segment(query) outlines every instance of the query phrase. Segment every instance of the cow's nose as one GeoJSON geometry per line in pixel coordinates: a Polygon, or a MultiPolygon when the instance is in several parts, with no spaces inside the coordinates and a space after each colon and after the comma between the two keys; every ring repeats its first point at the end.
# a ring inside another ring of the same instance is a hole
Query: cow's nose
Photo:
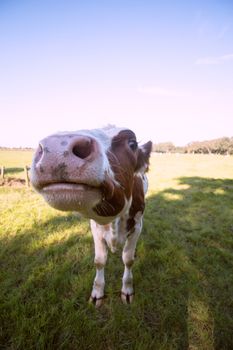
{"type": "Polygon", "coordinates": [[[82,166],[84,162],[88,161],[93,161],[98,155],[98,148],[96,140],[88,136],[84,135],[76,135],[73,137],[66,136],[60,137],[53,136],[46,138],[40,142],[38,149],[36,151],[34,159],[34,163],[37,168],[44,169],[50,169],[56,163],[62,163],[64,160],[68,166],[71,167],[75,164],[75,166],[82,166]]]}
{"type": "Polygon", "coordinates": [[[43,147],[40,143],[38,147],[39,148],[37,148],[35,153],[34,160],[35,164],[39,163],[39,161],[40,161],[42,157],[44,152],[43,147]]]}
{"type": "Polygon", "coordinates": [[[77,157],[81,159],[85,159],[89,157],[94,151],[94,144],[92,139],[86,136],[81,136],[77,138],[72,148],[72,153],[77,157]]]}

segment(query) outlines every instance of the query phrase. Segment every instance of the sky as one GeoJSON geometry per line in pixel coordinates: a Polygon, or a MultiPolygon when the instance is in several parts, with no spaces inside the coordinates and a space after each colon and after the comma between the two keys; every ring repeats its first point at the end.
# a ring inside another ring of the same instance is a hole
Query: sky
{"type": "Polygon", "coordinates": [[[139,141],[143,142],[151,139],[154,143],[171,141],[176,145],[184,145],[192,141],[205,140],[226,136],[233,137],[233,1],[226,0],[162,1],[136,0],[132,1],[48,0],[0,0],[0,146],[13,147],[36,147],[40,139],[54,132],[101,127],[111,124],[134,129],[139,141]]]}

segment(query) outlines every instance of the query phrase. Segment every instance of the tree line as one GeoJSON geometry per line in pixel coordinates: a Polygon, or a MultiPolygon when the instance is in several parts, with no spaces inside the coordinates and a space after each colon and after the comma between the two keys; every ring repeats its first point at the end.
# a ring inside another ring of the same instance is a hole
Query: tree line
{"type": "Polygon", "coordinates": [[[153,144],[153,150],[154,152],[165,153],[185,153],[206,154],[210,154],[233,155],[233,137],[224,137],[220,138],[206,141],[197,141],[189,143],[186,146],[180,147],[175,146],[172,142],[168,142],[158,143],[153,144]]]}
{"type": "MultiPolygon", "coordinates": [[[[188,143],[186,146],[176,146],[171,142],[153,143],[153,151],[159,153],[187,153],[208,154],[212,154],[233,155],[233,137],[224,137],[220,138],[206,141],[196,141],[188,143]]],[[[0,146],[0,150],[23,150],[27,151],[29,150],[33,150],[32,148],[28,147],[13,148],[3,147],[0,146]]]]}
{"type": "Polygon", "coordinates": [[[6,147],[0,146],[0,150],[4,151],[4,150],[19,151],[34,151],[34,149],[30,147],[6,147]]]}

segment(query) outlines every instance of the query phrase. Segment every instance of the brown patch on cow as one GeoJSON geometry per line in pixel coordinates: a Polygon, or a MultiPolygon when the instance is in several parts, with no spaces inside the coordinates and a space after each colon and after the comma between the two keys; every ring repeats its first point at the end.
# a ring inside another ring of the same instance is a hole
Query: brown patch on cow
{"type": "Polygon", "coordinates": [[[107,152],[107,156],[112,170],[114,174],[114,178],[115,182],[106,175],[106,179],[102,185],[101,188],[103,194],[103,198],[102,202],[97,205],[94,209],[98,215],[103,216],[116,216],[124,208],[125,202],[125,198],[129,200],[131,196],[133,184],[133,178],[136,165],[137,161],[137,153],[131,150],[129,144],[129,140],[136,140],[136,136],[132,131],[128,130],[123,130],[118,133],[112,140],[111,146],[109,151],[107,152]]]}
{"type": "Polygon", "coordinates": [[[112,170],[114,174],[114,179],[117,184],[112,181],[108,176],[101,187],[103,195],[103,200],[94,209],[99,216],[116,216],[124,208],[125,202],[125,197],[128,201],[132,195],[133,197],[130,213],[130,217],[127,224],[129,230],[133,228],[135,223],[134,217],[138,211],[144,212],[144,194],[142,181],[140,177],[135,176],[135,172],[144,167],[145,171],[148,169],[150,153],[151,153],[152,143],[148,142],[140,148],[138,148],[135,134],[130,130],[122,130],[112,140],[111,147],[107,154],[108,159],[112,170]],[[132,148],[132,144],[137,146],[132,148]]]}
{"type": "Polygon", "coordinates": [[[101,190],[103,195],[103,199],[107,200],[111,200],[114,194],[114,185],[113,180],[109,177],[107,173],[105,175],[105,179],[101,186],[101,190]]]}
{"type": "Polygon", "coordinates": [[[122,130],[118,135],[114,137],[112,141],[111,148],[107,155],[116,180],[120,184],[122,189],[123,189],[127,199],[129,199],[131,195],[132,191],[133,179],[137,162],[138,150],[133,151],[129,146],[129,142],[133,140],[136,141],[136,137],[134,133],[130,130],[122,130]]]}
{"type": "Polygon", "coordinates": [[[132,197],[132,202],[129,213],[129,218],[127,221],[127,231],[129,232],[133,230],[135,225],[135,219],[134,219],[137,213],[139,212],[143,213],[145,208],[145,204],[144,193],[142,178],[138,176],[134,176],[133,186],[132,197]]]}
{"type": "Polygon", "coordinates": [[[115,185],[114,185],[112,181],[106,181],[102,184],[101,189],[103,196],[102,200],[94,209],[95,212],[100,216],[106,217],[115,216],[124,208],[125,202],[125,198],[122,189],[121,189],[115,185]]]}

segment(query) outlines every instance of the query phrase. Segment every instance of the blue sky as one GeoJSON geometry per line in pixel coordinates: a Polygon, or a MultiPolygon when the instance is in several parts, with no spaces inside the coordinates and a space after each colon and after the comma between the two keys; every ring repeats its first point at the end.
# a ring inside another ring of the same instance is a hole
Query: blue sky
{"type": "Polygon", "coordinates": [[[53,0],[28,1],[0,0],[0,146],[36,146],[39,140],[49,134],[58,131],[100,127],[109,124],[129,127],[135,131],[141,141],[151,139],[155,142],[171,141],[178,145],[183,145],[191,141],[209,139],[224,136],[233,136],[233,2],[224,0],[199,1],[89,1],[53,0]]]}

